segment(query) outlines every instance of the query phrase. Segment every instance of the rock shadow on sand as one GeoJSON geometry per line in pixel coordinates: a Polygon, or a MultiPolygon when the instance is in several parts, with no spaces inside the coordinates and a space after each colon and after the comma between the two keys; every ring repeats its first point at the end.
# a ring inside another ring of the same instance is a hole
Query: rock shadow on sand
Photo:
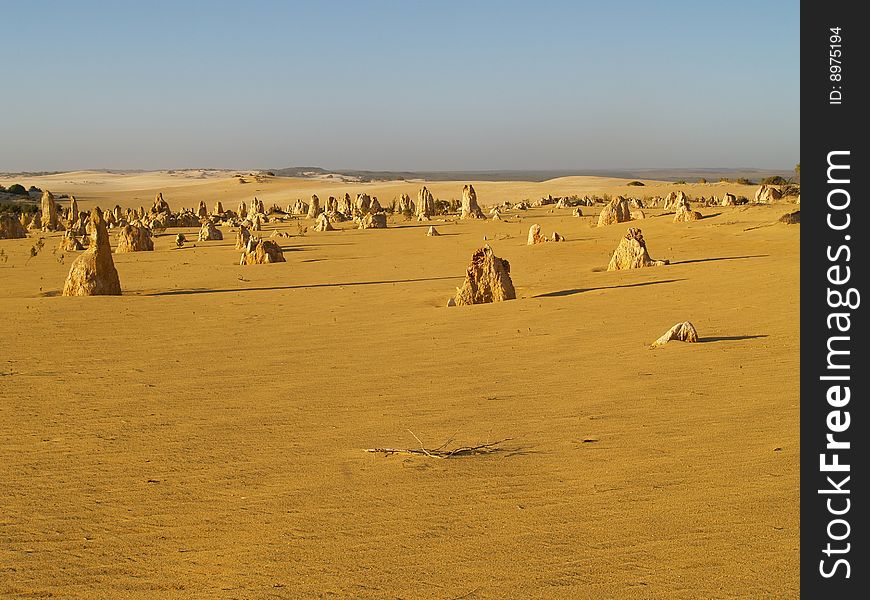
{"type": "Polygon", "coordinates": [[[663,280],[619,285],[588,288],[579,288],[550,292],[533,296],[533,298],[563,297],[593,291],[626,288],[650,286],[653,285],[673,283],[681,281],[685,281],[685,279],[669,279],[663,280]]]}
{"type": "Polygon", "coordinates": [[[156,296],[189,295],[219,293],[233,293],[261,291],[270,291],[300,289],[305,289],[378,285],[450,280],[462,280],[460,276],[439,277],[393,280],[350,282],[307,284],[280,286],[272,286],[241,288],[226,288],[218,289],[204,288],[173,290],[138,294],[132,293],[129,295],[156,296]]]}
{"type": "Polygon", "coordinates": [[[770,255],[767,254],[763,255],[747,255],[741,256],[719,257],[715,257],[699,259],[694,259],[679,261],[672,261],[669,265],[674,265],[698,263],[711,262],[718,261],[739,260],[761,258],[769,257],[770,255]]]}
{"type": "Polygon", "coordinates": [[[763,338],[767,338],[769,336],[765,334],[761,334],[757,335],[745,335],[723,336],[698,337],[698,343],[706,343],[728,341],[738,341],[763,338]]]}

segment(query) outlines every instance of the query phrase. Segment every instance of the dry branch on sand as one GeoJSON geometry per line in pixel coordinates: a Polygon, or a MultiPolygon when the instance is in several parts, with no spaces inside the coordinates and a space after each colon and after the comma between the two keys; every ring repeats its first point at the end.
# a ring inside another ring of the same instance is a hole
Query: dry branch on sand
{"type": "Polygon", "coordinates": [[[423,443],[412,431],[408,430],[419,444],[419,448],[373,448],[365,449],[365,452],[372,453],[381,453],[385,455],[400,454],[409,454],[426,456],[432,458],[445,459],[466,456],[480,455],[493,453],[502,450],[499,446],[505,442],[512,440],[514,438],[506,438],[493,442],[471,446],[459,446],[448,450],[447,448],[454,438],[449,439],[439,447],[431,449],[427,449],[423,443]]]}

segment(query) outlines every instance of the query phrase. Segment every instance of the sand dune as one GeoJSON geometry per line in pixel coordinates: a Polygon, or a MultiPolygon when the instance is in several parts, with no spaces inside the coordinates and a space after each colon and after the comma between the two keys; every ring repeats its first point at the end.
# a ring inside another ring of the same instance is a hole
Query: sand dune
{"type": "MultiPolygon", "coordinates": [[[[155,238],[155,251],[114,255],[124,293],[122,297],[59,298],[74,253],[52,252],[62,233],[45,234],[45,249],[30,258],[36,238],[0,241],[0,312],[5,322],[0,355],[0,596],[102,597],[605,598],[794,598],[799,590],[799,226],[775,223],[791,204],[700,209],[702,220],[678,224],[654,208],[638,223],[653,257],[672,261],[668,266],[615,272],[604,270],[628,224],[595,227],[599,208],[583,208],[583,218],[550,206],[504,215],[505,221],[406,221],[392,217],[386,230],[357,230],[342,222],[337,231],[301,233],[294,223],[268,223],[262,235],[281,229],[285,263],[241,267],[232,236],[175,249],[176,232],[195,241],[197,229],[172,229],[155,238]],[[447,309],[470,256],[485,240],[509,262],[517,300],[447,309]],[[451,459],[365,453],[366,447],[417,447],[409,430],[433,448],[452,438],[462,445],[512,438],[492,454],[451,459]],[[700,342],[648,348],[663,331],[687,319],[697,326],[700,342]],[[567,242],[525,245],[530,224],[565,235],[567,242]],[[442,236],[425,236],[431,224],[442,236]]],[[[226,208],[257,196],[267,204],[364,191],[386,204],[403,192],[415,199],[420,183],[390,182],[363,184],[277,178],[239,185],[230,174],[201,180],[164,173],[78,173],[29,178],[19,182],[77,196],[80,207],[149,206],[158,190],[175,210],[221,200],[226,208]]],[[[726,184],[676,186],[662,181],[629,188],[626,180],[569,176],[541,183],[471,181],[483,206],[553,194],[663,195],[679,187],[691,196],[731,193],[751,197],[755,188],[726,184]]],[[[464,181],[426,183],[438,198],[459,198],[464,181]]]]}

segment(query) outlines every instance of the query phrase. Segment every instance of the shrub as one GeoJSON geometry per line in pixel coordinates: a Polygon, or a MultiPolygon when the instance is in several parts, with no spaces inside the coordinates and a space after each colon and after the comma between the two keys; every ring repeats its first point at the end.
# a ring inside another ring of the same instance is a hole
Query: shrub
{"type": "Polygon", "coordinates": [[[772,185],[786,185],[790,182],[784,178],[780,176],[773,176],[765,178],[761,181],[761,184],[772,185]]]}
{"type": "Polygon", "coordinates": [[[800,196],[800,186],[795,184],[787,184],[781,190],[784,197],[796,196],[800,196]]]}
{"type": "Polygon", "coordinates": [[[684,180],[679,180],[674,182],[674,185],[685,185],[688,183],[684,180]]]}
{"type": "Polygon", "coordinates": [[[746,178],[737,178],[736,183],[743,185],[756,185],[752,181],[746,178]]]}
{"type": "Polygon", "coordinates": [[[33,185],[32,184],[28,190],[29,193],[36,193],[40,194],[44,191],[43,190],[33,185]]]}
{"type": "Polygon", "coordinates": [[[642,182],[634,180],[627,183],[626,185],[631,186],[642,186],[646,185],[642,182]]]}
{"type": "Polygon", "coordinates": [[[20,184],[17,183],[10,186],[6,191],[11,194],[22,195],[28,195],[27,189],[20,184]]]}
{"type": "Polygon", "coordinates": [[[39,208],[36,204],[18,203],[19,202],[9,203],[0,202],[0,213],[12,213],[16,214],[25,213],[34,213],[38,212],[39,208]]]}
{"type": "Polygon", "coordinates": [[[699,178],[698,181],[699,184],[704,184],[708,183],[706,179],[702,177],[703,178],[699,178]]]}

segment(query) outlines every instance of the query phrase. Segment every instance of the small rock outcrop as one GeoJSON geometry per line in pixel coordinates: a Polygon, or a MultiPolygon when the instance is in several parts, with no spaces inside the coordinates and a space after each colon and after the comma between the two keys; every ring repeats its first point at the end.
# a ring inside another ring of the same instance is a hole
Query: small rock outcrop
{"type": "Polygon", "coordinates": [[[434,226],[430,226],[427,231],[427,236],[430,237],[437,237],[441,235],[434,226]]]}
{"type": "Polygon", "coordinates": [[[71,267],[62,292],[64,296],[121,295],[121,288],[118,274],[113,261],[108,231],[100,208],[94,208],[90,214],[91,238],[89,248],[74,261],[71,267]]]}
{"type": "Polygon", "coordinates": [[[619,223],[631,221],[631,209],[629,201],[621,196],[617,196],[611,200],[608,204],[603,207],[599,215],[597,226],[604,226],[619,223]]]}
{"type": "Polygon", "coordinates": [[[667,211],[676,210],[678,206],[684,202],[688,202],[688,198],[684,192],[681,190],[679,191],[671,191],[663,200],[662,208],[667,211]]]}
{"type": "Polygon", "coordinates": [[[132,224],[126,224],[118,230],[118,244],[114,253],[123,253],[145,251],[154,251],[154,246],[151,230],[146,227],[132,224]]]}
{"type": "Polygon", "coordinates": [[[0,239],[18,239],[27,237],[27,233],[26,226],[17,218],[12,213],[0,213],[0,239]]]}
{"type": "Polygon", "coordinates": [[[400,194],[400,196],[396,204],[395,213],[402,214],[408,216],[412,216],[416,213],[415,205],[408,194],[400,194]]]}
{"type": "Polygon", "coordinates": [[[629,228],[627,234],[622,238],[609,263],[607,270],[612,271],[646,267],[667,265],[668,261],[653,260],[649,255],[646,246],[641,230],[636,228],[629,228]]]}
{"type": "Polygon", "coordinates": [[[371,199],[369,195],[362,193],[357,195],[354,213],[357,216],[367,215],[370,210],[371,203],[371,199]]]}
{"type": "Polygon", "coordinates": [[[321,208],[319,199],[317,195],[313,194],[308,208],[307,217],[312,220],[317,218],[317,216],[323,212],[322,208],[321,208]]]}
{"type": "Polygon", "coordinates": [[[322,213],[316,218],[314,226],[312,230],[321,232],[324,231],[334,231],[335,229],[332,225],[329,218],[326,213],[322,213]]]}
{"type": "Polygon", "coordinates": [[[755,197],[755,203],[761,203],[768,204],[781,199],[782,195],[781,191],[776,187],[769,185],[761,185],[756,192],[755,197]]]}
{"type": "Polygon", "coordinates": [[[781,216],[778,221],[782,223],[789,224],[800,224],[800,210],[792,212],[788,213],[781,216]]]}
{"type": "Polygon", "coordinates": [[[540,225],[536,224],[530,225],[527,242],[527,245],[534,245],[548,241],[542,234],[540,225]]]}
{"type": "Polygon", "coordinates": [[[222,232],[219,230],[211,220],[208,220],[203,223],[198,236],[198,241],[223,240],[222,232]]]}
{"type": "Polygon", "coordinates": [[[84,247],[80,242],[75,234],[75,232],[71,230],[67,230],[64,234],[58,246],[58,250],[68,252],[84,250],[84,247]]]}
{"type": "Polygon", "coordinates": [[[461,210],[460,219],[485,219],[485,216],[478,204],[476,193],[472,185],[468,184],[463,187],[462,196],[461,210]]]}
{"type": "Polygon", "coordinates": [[[683,198],[676,207],[676,210],[673,222],[677,223],[682,222],[688,222],[700,220],[702,216],[700,212],[691,210],[691,206],[686,198],[683,198]]]}
{"type": "Polygon", "coordinates": [[[242,250],[246,249],[248,242],[251,238],[251,234],[247,227],[240,225],[236,232],[236,238],[234,248],[237,250],[242,250]]]}
{"type": "Polygon", "coordinates": [[[431,193],[424,185],[418,193],[418,197],[416,205],[416,215],[418,221],[427,221],[434,217],[436,208],[434,196],[431,193]]]}
{"type": "Polygon", "coordinates": [[[381,212],[382,213],[368,213],[359,220],[359,229],[369,229],[386,228],[387,226],[386,214],[381,212]]]}
{"type": "Polygon", "coordinates": [[[266,264],[271,263],[286,262],[283,252],[278,244],[271,240],[251,238],[248,243],[240,261],[240,265],[266,264]]]}
{"type": "Polygon", "coordinates": [[[488,303],[516,299],[516,293],[510,275],[510,267],[509,262],[496,256],[490,246],[486,244],[475,252],[472,257],[471,264],[467,267],[465,280],[461,288],[457,288],[455,299],[456,305],[468,305],[488,303]]]}
{"type": "Polygon", "coordinates": [[[698,342],[698,335],[696,330],[691,322],[685,321],[686,322],[677,323],[651,345],[654,348],[665,345],[670,341],[675,340],[693,343],[698,342]]]}
{"type": "Polygon", "coordinates": [[[208,218],[208,210],[204,201],[201,200],[198,207],[197,212],[197,216],[202,219],[208,218]]]}
{"type": "Polygon", "coordinates": [[[59,228],[57,203],[54,201],[54,196],[47,190],[42,193],[40,210],[41,214],[41,228],[45,231],[57,231],[59,228]]]}

